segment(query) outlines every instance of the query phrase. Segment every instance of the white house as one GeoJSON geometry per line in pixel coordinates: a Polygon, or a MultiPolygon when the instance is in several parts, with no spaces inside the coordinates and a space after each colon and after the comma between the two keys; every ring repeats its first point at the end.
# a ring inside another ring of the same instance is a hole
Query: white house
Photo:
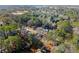
{"type": "Polygon", "coordinates": [[[0,22],[0,26],[2,26],[4,24],[1,20],[0,22]]]}

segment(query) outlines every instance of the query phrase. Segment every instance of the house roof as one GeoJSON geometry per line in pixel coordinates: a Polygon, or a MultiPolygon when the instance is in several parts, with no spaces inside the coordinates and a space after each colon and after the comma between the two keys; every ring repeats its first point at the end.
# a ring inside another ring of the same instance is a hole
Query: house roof
{"type": "Polygon", "coordinates": [[[0,20],[0,24],[3,24],[2,20],[1,22],[0,20]]]}

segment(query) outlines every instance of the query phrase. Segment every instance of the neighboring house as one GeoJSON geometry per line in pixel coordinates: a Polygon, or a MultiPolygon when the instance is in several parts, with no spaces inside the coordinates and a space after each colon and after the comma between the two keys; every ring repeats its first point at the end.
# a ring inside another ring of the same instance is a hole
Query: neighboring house
{"type": "Polygon", "coordinates": [[[4,25],[4,24],[1,20],[0,22],[0,26],[4,25]]]}
{"type": "Polygon", "coordinates": [[[46,32],[48,32],[48,29],[45,29],[41,27],[39,27],[36,29],[37,33],[44,34],[46,32]]]}
{"type": "Polygon", "coordinates": [[[48,29],[44,29],[41,27],[39,27],[36,29],[37,33],[35,37],[39,39],[41,39],[46,36],[46,34],[48,31],[48,29]]]}
{"type": "Polygon", "coordinates": [[[4,32],[2,31],[0,31],[0,39],[3,39],[4,37],[4,32]]]}
{"type": "Polygon", "coordinates": [[[16,30],[13,30],[5,32],[5,35],[14,36],[18,33],[17,32],[16,30]]]}
{"type": "Polygon", "coordinates": [[[79,34],[79,27],[74,27],[73,29],[73,33],[78,34],[79,34]]]}
{"type": "Polygon", "coordinates": [[[64,21],[65,20],[69,20],[69,17],[67,16],[63,16],[64,21]]]}

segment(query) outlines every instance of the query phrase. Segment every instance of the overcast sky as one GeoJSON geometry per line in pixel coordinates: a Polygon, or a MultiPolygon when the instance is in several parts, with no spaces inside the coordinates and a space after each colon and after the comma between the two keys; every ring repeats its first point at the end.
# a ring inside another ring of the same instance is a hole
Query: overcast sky
{"type": "Polygon", "coordinates": [[[16,5],[14,4],[19,5],[53,5],[51,4],[58,5],[75,5],[73,4],[78,5],[79,5],[79,0],[0,0],[0,5],[16,5]]]}

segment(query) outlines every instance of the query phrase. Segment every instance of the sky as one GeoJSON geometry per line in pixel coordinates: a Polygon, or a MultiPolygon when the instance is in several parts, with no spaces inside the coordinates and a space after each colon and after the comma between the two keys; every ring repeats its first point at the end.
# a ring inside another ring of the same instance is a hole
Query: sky
{"type": "Polygon", "coordinates": [[[53,5],[51,4],[56,5],[79,5],[79,0],[0,0],[0,5],[53,5]]]}

